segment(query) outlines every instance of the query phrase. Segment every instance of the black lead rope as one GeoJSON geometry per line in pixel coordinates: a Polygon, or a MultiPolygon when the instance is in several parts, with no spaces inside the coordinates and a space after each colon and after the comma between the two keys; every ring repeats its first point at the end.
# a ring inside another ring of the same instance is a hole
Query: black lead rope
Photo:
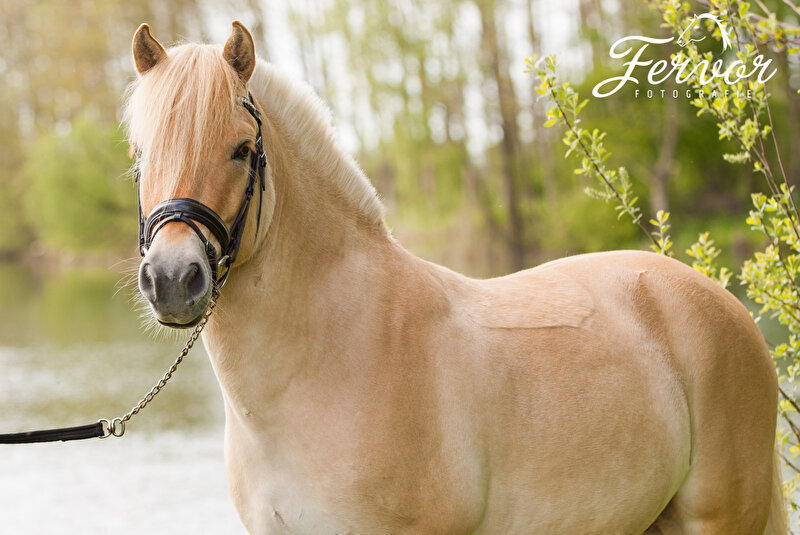
{"type": "Polygon", "coordinates": [[[142,213],[141,202],[138,189],[140,185],[139,168],[137,163],[135,175],[139,221],[139,251],[143,257],[156,234],[167,222],[180,221],[189,225],[203,242],[209,261],[215,286],[210,305],[202,321],[198,324],[175,362],[163,377],[133,409],[123,417],[110,420],[104,419],[88,425],[6,434],[0,434],[0,444],[19,444],[79,440],[124,435],[125,423],[153,399],[170,378],[203,329],[213,309],[218,289],[224,285],[237,254],[245,226],[250,202],[258,182],[260,186],[256,236],[260,227],[261,209],[261,197],[265,188],[265,172],[267,161],[263,146],[261,127],[262,123],[261,116],[255,106],[252,96],[248,91],[248,97],[240,99],[243,105],[257,123],[256,150],[251,157],[248,183],[242,203],[230,229],[216,212],[201,202],[188,198],[172,198],[158,204],[146,219],[142,213]],[[215,248],[196,224],[203,224],[217,240],[220,246],[219,261],[215,248]]]}
{"type": "Polygon", "coordinates": [[[95,422],[97,423],[80,426],[15,433],[5,434],[0,434],[0,444],[11,444],[34,443],[79,440],[93,438],[100,438],[106,435],[102,422],[95,422]]]}

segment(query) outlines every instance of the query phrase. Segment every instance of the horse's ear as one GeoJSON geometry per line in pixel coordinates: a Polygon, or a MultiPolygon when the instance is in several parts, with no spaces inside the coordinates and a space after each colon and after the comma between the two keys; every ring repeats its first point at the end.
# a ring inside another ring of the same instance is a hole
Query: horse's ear
{"type": "Polygon", "coordinates": [[[253,72],[256,63],[254,42],[250,33],[239,21],[232,22],[232,32],[225,44],[223,51],[223,56],[239,75],[242,80],[246,83],[250,78],[253,72]]]}
{"type": "Polygon", "coordinates": [[[167,53],[163,47],[156,39],[152,37],[148,24],[144,23],[140,25],[133,38],[132,45],[133,56],[136,68],[139,75],[143,75],[153,67],[160,61],[167,57],[167,53]]]}

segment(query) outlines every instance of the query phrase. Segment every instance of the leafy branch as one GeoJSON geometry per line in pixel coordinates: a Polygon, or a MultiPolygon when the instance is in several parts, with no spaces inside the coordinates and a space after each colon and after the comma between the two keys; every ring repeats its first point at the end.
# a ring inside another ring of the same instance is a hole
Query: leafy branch
{"type": "Polygon", "coordinates": [[[607,168],[605,162],[610,155],[603,143],[606,133],[595,129],[590,131],[580,126],[579,114],[589,100],[581,101],[577,92],[568,83],[557,85],[555,56],[548,56],[538,60],[534,57],[526,59],[527,68],[525,72],[537,74],[541,82],[536,91],[552,104],[547,113],[545,127],[552,127],[560,122],[565,129],[563,141],[568,148],[565,157],[575,154],[580,161],[580,166],[575,169],[575,174],[588,174],[600,183],[600,189],[588,187],[584,190],[590,196],[607,201],[613,201],[619,218],[627,215],[644,233],[650,241],[652,250],[667,255],[672,245],[668,232],[670,226],[666,224],[669,214],[662,212],[650,223],[656,226],[656,232],[651,231],[643,224],[641,209],[637,205],[638,197],[632,195],[632,185],[627,171],[623,166],[616,170],[607,168]]]}

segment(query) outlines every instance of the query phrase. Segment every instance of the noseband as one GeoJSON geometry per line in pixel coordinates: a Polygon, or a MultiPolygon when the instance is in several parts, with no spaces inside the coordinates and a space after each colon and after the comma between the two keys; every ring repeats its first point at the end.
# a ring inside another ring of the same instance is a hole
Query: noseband
{"type": "Polygon", "coordinates": [[[248,91],[248,96],[241,99],[242,104],[255,120],[257,124],[256,151],[251,154],[248,184],[241,205],[230,229],[226,225],[221,217],[208,206],[194,199],[181,197],[168,199],[158,204],[145,219],[141,208],[140,179],[140,168],[136,165],[135,176],[137,190],[139,229],[139,255],[144,256],[159,230],[169,222],[180,221],[188,225],[198,236],[204,245],[212,273],[212,277],[218,289],[222,287],[226,281],[231,267],[237,256],[247,217],[250,201],[253,196],[257,179],[260,183],[256,235],[260,227],[261,209],[261,201],[265,187],[265,170],[267,162],[263,146],[261,127],[262,123],[261,116],[254,104],[252,96],[248,91]],[[199,228],[197,223],[204,225],[219,243],[220,251],[218,260],[216,249],[199,228]]]}

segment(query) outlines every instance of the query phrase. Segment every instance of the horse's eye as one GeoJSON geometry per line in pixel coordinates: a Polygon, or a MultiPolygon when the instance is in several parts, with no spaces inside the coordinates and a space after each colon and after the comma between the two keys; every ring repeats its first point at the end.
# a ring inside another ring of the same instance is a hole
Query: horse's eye
{"type": "Polygon", "coordinates": [[[242,143],[235,151],[231,159],[238,160],[245,160],[250,154],[250,149],[248,145],[242,143]]]}

